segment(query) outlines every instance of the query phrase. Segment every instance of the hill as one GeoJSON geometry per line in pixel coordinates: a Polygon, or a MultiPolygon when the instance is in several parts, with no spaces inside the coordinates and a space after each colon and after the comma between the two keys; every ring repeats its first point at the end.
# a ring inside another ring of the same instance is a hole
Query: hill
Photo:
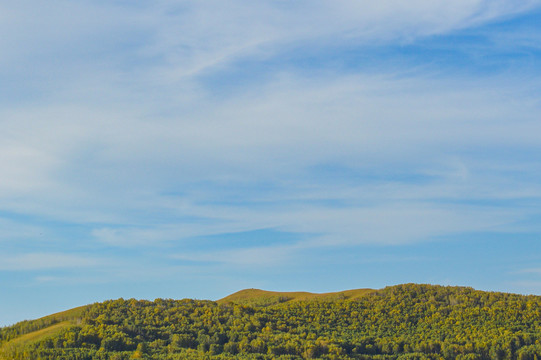
{"type": "Polygon", "coordinates": [[[0,329],[0,359],[85,359],[169,359],[367,359],[393,360],[416,359],[509,359],[526,360],[541,359],[541,297],[478,291],[471,288],[407,284],[378,290],[360,289],[335,293],[315,294],[304,292],[272,292],[254,289],[243,290],[217,301],[158,299],[154,301],[117,299],[90,305],[0,329]]]}
{"type": "Polygon", "coordinates": [[[89,306],[82,306],[65,311],[49,315],[45,317],[36,320],[20,322],[12,326],[0,329],[0,359],[2,359],[13,349],[23,348],[27,345],[31,345],[49,337],[52,337],[71,327],[76,326],[81,323],[83,314],[89,306]]]}
{"type": "Polygon", "coordinates": [[[257,289],[245,289],[230,295],[217,301],[220,304],[232,303],[259,306],[268,306],[291,301],[311,301],[315,300],[324,301],[328,301],[348,299],[355,299],[375,291],[371,289],[362,289],[348,290],[339,292],[323,293],[297,292],[282,292],[268,291],[257,289]]]}

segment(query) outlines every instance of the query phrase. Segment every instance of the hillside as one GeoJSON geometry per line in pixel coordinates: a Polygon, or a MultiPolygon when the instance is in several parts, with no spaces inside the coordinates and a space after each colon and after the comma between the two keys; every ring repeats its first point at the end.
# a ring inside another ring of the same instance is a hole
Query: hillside
{"type": "Polygon", "coordinates": [[[20,322],[12,326],[0,329],[0,359],[14,349],[24,348],[25,346],[34,344],[46,339],[62,333],[63,331],[81,323],[83,314],[87,310],[89,306],[82,306],[73,309],[49,315],[45,317],[36,320],[20,322]]]}
{"type": "Polygon", "coordinates": [[[240,291],[216,302],[185,299],[145,301],[118,299],[90,305],[0,329],[0,359],[126,359],[384,359],[388,360],[421,359],[511,359],[526,360],[541,359],[541,297],[478,291],[471,288],[408,284],[377,290],[362,289],[323,294],[300,292],[272,292],[254,289],[240,291]]]}
{"type": "Polygon", "coordinates": [[[232,303],[256,306],[268,306],[291,301],[309,301],[313,300],[326,301],[349,299],[355,299],[375,291],[371,289],[362,289],[348,290],[339,292],[325,293],[295,292],[280,292],[268,291],[257,289],[245,289],[230,295],[217,301],[220,304],[232,303]]]}

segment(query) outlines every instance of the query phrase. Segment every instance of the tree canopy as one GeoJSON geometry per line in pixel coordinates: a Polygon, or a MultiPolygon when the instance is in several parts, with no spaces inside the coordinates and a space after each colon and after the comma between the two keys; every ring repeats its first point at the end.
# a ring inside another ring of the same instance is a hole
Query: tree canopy
{"type": "Polygon", "coordinates": [[[182,300],[160,299],[153,301],[118,299],[90,305],[70,315],[23,322],[0,330],[0,358],[11,359],[238,359],[366,359],[395,360],[418,359],[492,359],[496,360],[511,359],[527,360],[541,359],[541,297],[478,291],[471,288],[408,284],[370,292],[351,299],[346,295],[295,301],[284,297],[276,297],[265,300],[248,299],[217,302],[186,299],[182,300]]]}

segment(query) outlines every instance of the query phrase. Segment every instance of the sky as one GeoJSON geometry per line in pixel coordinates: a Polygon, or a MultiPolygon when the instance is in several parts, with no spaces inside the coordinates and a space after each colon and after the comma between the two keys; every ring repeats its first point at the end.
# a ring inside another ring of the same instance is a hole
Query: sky
{"type": "Polygon", "coordinates": [[[76,0],[0,0],[0,279],[0,326],[103,300],[119,298],[175,298],[218,299],[246,287],[270,290],[326,292],[358,288],[377,288],[410,282],[473,287],[477,289],[541,295],[541,0],[378,0],[205,0],[76,0]]]}

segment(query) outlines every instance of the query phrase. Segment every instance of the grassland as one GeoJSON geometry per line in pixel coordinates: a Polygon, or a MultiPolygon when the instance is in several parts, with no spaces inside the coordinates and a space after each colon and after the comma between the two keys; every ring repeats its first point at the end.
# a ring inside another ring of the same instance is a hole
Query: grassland
{"type": "Polygon", "coordinates": [[[321,293],[299,292],[283,292],[269,291],[257,289],[245,289],[218,300],[217,303],[221,304],[232,303],[256,306],[268,306],[286,302],[305,301],[329,301],[349,299],[356,299],[376,291],[372,289],[356,289],[337,292],[321,293]]]}

